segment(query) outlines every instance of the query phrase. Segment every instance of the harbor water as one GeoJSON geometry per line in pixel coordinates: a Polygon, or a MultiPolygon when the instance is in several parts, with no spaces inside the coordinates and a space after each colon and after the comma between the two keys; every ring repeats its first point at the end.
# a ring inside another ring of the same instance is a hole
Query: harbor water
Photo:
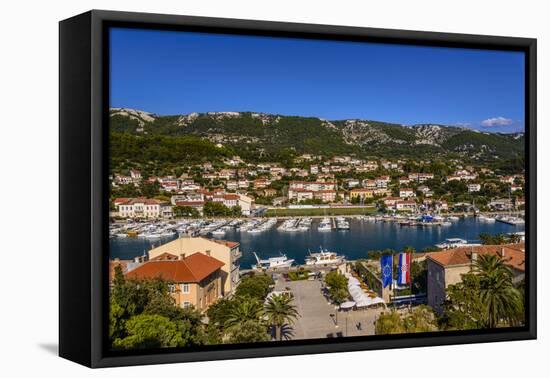
{"type": "MultiPolygon", "coordinates": [[[[251,233],[230,228],[221,239],[239,242],[242,254],[241,263],[241,268],[246,269],[256,262],[252,252],[256,252],[261,259],[276,256],[284,253],[289,258],[295,259],[298,264],[303,263],[308,251],[318,252],[321,247],[345,256],[350,260],[366,257],[369,251],[389,248],[400,251],[407,246],[411,246],[420,251],[427,247],[433,246],[447,238],[461,238],[473,242],[479,240],[480,233],[498,234],[524,231],[524,226],[506,224],[501,222],[489,223],[482,222],[473,217],[467,217],[454,222],[449,226],[415,227],[402,226],[392,222],[378,222],[356,219],[350,219],[350,229],[319,232],[317,228],[320,220],[314,220],[309,230],[298,232],[283,232],[276,229],[280,222],[275,227],[259,233],[251,233]]],[[[153,240],[138,238],[114,238],[110,240],[110,258],[131,259],[137,256],[141,256],[153,247],[173,240],[176,236],[153,240]]]]}

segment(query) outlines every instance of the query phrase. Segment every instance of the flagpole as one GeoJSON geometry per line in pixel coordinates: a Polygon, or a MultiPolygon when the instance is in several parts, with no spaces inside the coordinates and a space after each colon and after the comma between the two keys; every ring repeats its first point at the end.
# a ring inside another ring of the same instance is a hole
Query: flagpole
{"type": "MultiPolygon", "coordinates": [[[[393,278],[393,271],[394,259],[394,255],[392,251],[391,256],[391,286],[390,286],[392,289],[393,298],[395,298],[395,290],[393,278]]],[[[394,306],[394,311],[396,306],[394,301],[392,298],[392,302],[394,306]]]]}
{"type": "Polygon", "coordinates": [[[412,279],[413,281],[412,272],[412,251],[409,255],[409,262],[408,266],[410,285],[410,308],[412,311],[412,306],[413,284],[412,279]]]}

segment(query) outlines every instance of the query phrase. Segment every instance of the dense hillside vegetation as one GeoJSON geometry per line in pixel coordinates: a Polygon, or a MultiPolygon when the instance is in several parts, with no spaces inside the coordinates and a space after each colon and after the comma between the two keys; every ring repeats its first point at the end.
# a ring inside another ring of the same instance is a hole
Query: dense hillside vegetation
{"type": "Polygon", "coordinates": [[[215,160],[234,152],[250,161],[279,161],[284,162],[304,153],[329,156],[344,154],[366,158],[371,157],[384,157],[388,158],[409,157],[421,158],[438,156],[492,162],[517,158],[524,154],[524,137],[519,135],[480,132],[469,129],[440,125],[425,125],[407,126],[367,120],[348,120],[328,121],[312,117],[285,116],[247,112],[193,113],[187,115],[159,116],[141,111],[126,109],[111,109],[111,153],[114,162],[129,159],[148,161],[158,159],[170,162],[194,162],[207,159],[215,160]]]}

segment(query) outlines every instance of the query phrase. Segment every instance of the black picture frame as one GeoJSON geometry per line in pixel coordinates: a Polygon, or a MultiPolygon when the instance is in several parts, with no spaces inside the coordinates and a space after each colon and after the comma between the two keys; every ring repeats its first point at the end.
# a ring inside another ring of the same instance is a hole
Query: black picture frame
{"type": "Polygon", "coordinates": [[[59,356],[90,367],[102,367],[290,355],[396,348],[536,339],[536,299],[536,39],[396,30],[213,18],[93,10],[60,22],[59,107],[60,146],[59,151],[59,213],[59,356]],[[128,353],[111,353],[106,346],[108,279],[108,179],[107,138],[109,93],[107,29],[113,26],[168,30],[180,30],[264,36],[279,36],[315,39],[378,42],[432,46],[521,51],[525,53],[525,119],[526,149],[526,326],[520,328],[383,336],[353,337],[328,340],[308,340],[261,345],[224,345],[182,350],[150,350],[128,353]]]}

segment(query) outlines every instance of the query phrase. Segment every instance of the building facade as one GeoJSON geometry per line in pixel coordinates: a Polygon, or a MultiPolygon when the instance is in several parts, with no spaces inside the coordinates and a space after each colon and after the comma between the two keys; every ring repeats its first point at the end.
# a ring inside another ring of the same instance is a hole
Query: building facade
{"type": "Polygon", "coordinates": [[[499,256],[512,271],[514,275],[514,282],[518,283],[525,277],[525,247],[524,243],[516,243],[518,244],[498,245],[488,245],[456,248],[447,250],[442,252],[436,252],[428,254],[426,258],[428,274],[427,281],[427,287],[428,305],[432,307],[435,311],[439,313],[443,310],[442,305],[446,298],[446,291],[449,285],[453,285],[462,282],[462,275],[470,272],[476,260],[483,254],[491,254],[499,256]]]}
{"type": "Polygon", "coordinates": [[[159,256],[142,264],[136,268],[125,274],[127,278],[140,280],[160,278],[169,282],[169,290],[171,295],[174,299],[177,306],[184,308],[193,307],[202,312],[222,297],[223,293],[222,287],[221,268],[224,263],[212,257],[197,252],[188,256],[184,254],[178,256],[166,253],[159,256]]]}
{"type": "Polygon", "coordinates": [[[242,255],[239,249],[239,243],[200,237],[182,237],[150,250],[148,253],[149,261],[165,253],[177,256],[185,255],[189,255],[197,252],[215,258],[223,263],[220,274],[222,282],[222,295],[227,296],[233,294],[240,281],[239,271],[240,265],[240,258],[242,255]]]}
{"type": "MultiPolygon", "coordinates": [[[[115,199],[114,204],[117,209],[118,216],[125,218],[158,218],[162,216],[161,208],[162,202],[157,200],[140,197],[138,198],[119,198],[115,199]]],[[[165,207],[162,211],[167,211],[165,207]]]]}

